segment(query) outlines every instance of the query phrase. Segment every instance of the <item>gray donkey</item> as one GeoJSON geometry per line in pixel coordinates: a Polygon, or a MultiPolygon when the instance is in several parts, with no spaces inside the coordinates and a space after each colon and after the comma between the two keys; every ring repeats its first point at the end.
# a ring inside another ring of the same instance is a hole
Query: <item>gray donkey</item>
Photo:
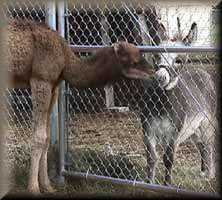
{"type": "MultiPolygon", "coordinates": [[[[142,100],[146,103],[146,106],[142,108],[141,117],[141,122],[143,127],[144,137],[144,142],[146,147],[147,161],[147,182],[154,183],[155,177],[155,171],[159,157],[156,148],[159,143],[163,148],[163,161],[165,168],[165,173],[164,184],[167,185],[171,184],[171,174],[175,153],[178,146],[187,139],[191,137],[200,153],[201,157],[201,171],[206,175],[211,178],[215,176],[214,156],[214,139],[216,124],[216,119],[215,115],[216,111],[216,101],[215,86],[210,75],[206,71],[194,67],[187,69],[183,66],[178,72],[175,63],[176,53],[164,53],[159,57],[160,59],[158,65],[159,69],[157,73],[162,73],[160,80],[155,80],[151,85],[149,81],[144,83],[145,92],[142,100]]],[[[181,34],[179,18],[178,21],[178,32],[173,39],[169,40],[169,38],[166,34],[162,34],[163,38],[162,45],[167,42],[169,42],[174,45],[178,44],[189,45],[193,42],[197,33],[197,25],[194,21],[187,36],[183,38],[181,34]]],[[[161,25],[162,30],[166,29],[161,25]]]]}

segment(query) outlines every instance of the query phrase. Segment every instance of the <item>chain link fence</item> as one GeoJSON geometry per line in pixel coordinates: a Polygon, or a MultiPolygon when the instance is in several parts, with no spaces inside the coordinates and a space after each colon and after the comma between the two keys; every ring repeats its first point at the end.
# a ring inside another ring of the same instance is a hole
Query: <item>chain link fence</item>
{"type": "MultiPolygon", "coordinates": [[[[72,171],[143,182],[147,180],[147,174],[148,168],[147,157],[149,153],[144,142],[144,134],[147,130],[144,125],[151,118],[157,116],[161,117],[167,103],[172,103],[172,110],[178,111],[165,92],[159,90],[158,85],[149,87],[141,81],[129,80],[121,80],[110,86],[103,88],[88,88],[84,90],[77,90],[66,83],[65,98],[66,105],[65,126],[65,167],[67,171],[72,171]]],[[[136,5],[128,3],[92,4],[73,1],[67,1],[65,12],[65,27],[66,39],[70,45],[83,45],[87,46],[104,45],[109,45],[122,40],[141,46],[148,45],[157,46],[163,44],[163,34],[160,23],[164,23],[165,33],[172,39],[178,31],[177,22],[177,17],[180,17],[181,31],[184,36],[188,34],[192,22],[196,21],[198,29],[197,41],[193,45],[210,47],[215,44],[215,25],[213,15],[213,8],[218,2],[202,4],[196,3],[184,3],[183,7],[180,3],[152,2],[152,5],[141,2],[136,5]]],[[[31,91],[27,89],[6,90],[6,110],[9,128],[7,148],[10,162],[17,166],[26,168],[29,164],[31,145],[30,137],[32,132],[32,114],[31,91]]],[[[172,186],[198,192],[204,191],[217,192],[218,178],[209,179],[201,175],[201,155],[191,136],[179,144],[175,154],[172,172],[172,186]]],[[[160,57],[173,57],[176,53],[176,66],[182,66],[182,71],[199,68],[209,72],[213,81],[216,85],[218,79],[217,70],[217,54],[210,52],[175,53],[167,55],[167,51],[143,53],[150,62],[155,64],[160,57]]],[[[2,8],[7,18],[17,18],[30,19],[42,22],[46,21],[49,14],[44,1],[9,1],[2,8]]],[[[163,185],[165,171],[163,161],[164,143],[159,137],[154,139],[158,145],[157,150],[159,154],[156,170],[155,183],[163,185]]],[[[215,113],[211,113],[212,118],[204,115],[205,120],[213,127],[213,138],[215,134],[215,113]]],[[[204,97],[209,96],[206,102],[217,99],[206,86],[206,92],[203,87],[198,89],[205,92],[204,97]]],[[[192,94],[193,85],[198,84],[195,80],[190,79],[188,86],[192,94]]],[[[92,56],[91,52],[76,53],[79,57],[92,56]]],[[[198,93],[190,103],[194,103],[198,93]]],[[[181,95],[186,92],[182,90],[181,95]]],[[[214,87],[215,93],[218,91],[214,87]]],[[[187,110],[183,110],[185,115],[187,110]]],[[[178,118],[182,123],[182,119],[178,118]]]]}

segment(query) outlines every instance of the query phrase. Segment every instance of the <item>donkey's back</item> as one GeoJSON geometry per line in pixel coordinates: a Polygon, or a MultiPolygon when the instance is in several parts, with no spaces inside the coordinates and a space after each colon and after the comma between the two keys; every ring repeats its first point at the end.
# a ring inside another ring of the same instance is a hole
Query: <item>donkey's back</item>
{"type": "Polygon", "coordinates": [[[189,69],[181,71],[178,77],[178,82],[176,86],[169,92],[168,96],[169,100],[173,106],[173,111],[172,109],[168,110],[175,124],[178,129],[178,133],[176,138],[176,144],[179,144],[184,141],[193,134],[197,132],[196,130],[199,128],[204,130],[200,136],[202,140],[212,138],[213,130],[210,130],[215,128],[216,102],[216,93],[214,83],[210,75],[205,70],[194,68],[189,69]]]}

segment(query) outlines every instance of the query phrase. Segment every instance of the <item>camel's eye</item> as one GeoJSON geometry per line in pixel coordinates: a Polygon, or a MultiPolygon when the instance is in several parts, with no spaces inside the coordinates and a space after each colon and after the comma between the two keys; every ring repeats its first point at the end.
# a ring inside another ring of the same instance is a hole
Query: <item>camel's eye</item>
{"type": "Polygon", "coordinates": [[[137,66],[139,63],[140,62],[133,62],[133,66],[137,66]]]}

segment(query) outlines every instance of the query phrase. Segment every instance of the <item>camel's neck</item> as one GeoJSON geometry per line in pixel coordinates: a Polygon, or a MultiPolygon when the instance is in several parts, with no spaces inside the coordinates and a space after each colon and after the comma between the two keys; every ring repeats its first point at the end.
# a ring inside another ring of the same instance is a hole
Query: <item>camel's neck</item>
{"type": "Polygon", "coordinates": [[[115,55],[112,47],[108,47],[100,50],[94,55],[88,58],[81,59],[75,55],[71,49],[68,50],[66,54],[66,65],[63,72],[63,78],[67,81],[73,86],[77,88],[82,88],[93,87],[103,85],[107,83],[112,80],[118,79],[120,76],[120,70],[119,64],[115,55]]]}

